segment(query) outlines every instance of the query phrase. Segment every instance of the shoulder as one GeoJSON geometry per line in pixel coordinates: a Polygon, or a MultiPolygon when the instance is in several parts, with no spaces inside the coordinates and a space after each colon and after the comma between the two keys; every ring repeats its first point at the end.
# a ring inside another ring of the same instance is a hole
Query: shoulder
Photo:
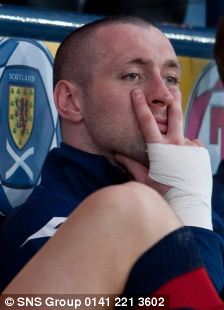
{"type": "Polygon", "coordinates": [[[17,246],[22,244],[31,236],[37,234],[36,236],[39,238],[44,238],[42,231],[46,228],[48,232],[45,237],[49,237],[53,235],[52,231],[63,222],[64,222],[71,212],[77,207],[79,203],[78,199],[72,198],[68,196],[59,195],[60,191],[57,195],[41,187],[37,187],[28,199],[21,205],[13,209],[11,213],[5,217],[0,226],[1,240],[7,242],[16,243],[17,246]],[[38,231],[42,232],[38,235],[37,233],[38,231]]]}

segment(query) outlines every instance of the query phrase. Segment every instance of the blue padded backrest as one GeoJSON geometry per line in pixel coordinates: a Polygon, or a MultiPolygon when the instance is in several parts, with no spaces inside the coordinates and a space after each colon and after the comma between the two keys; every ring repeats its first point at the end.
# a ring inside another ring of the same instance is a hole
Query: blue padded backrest
{"type": "Polygon", "coordinates": [[[205,66],[195,84],[191,95],[188,104],[186,111],[185,133],[188,138],[193,139],[200,139],[207,148],[210,154],[212,170],[214,175],[220,162],[224,157],[224,88],[217,71],[217,67],[215,61],[211,61],[208,65],[205,66]]]}
{"type": "Polygon", "coordinates": [[[5,38],[0,43],[0,178],[1,182],[0,189],[0,214],[6,215],[12,208],[17,206],[23,202],[30,194],[33,188],[40,180],[40,172],[44,161],[49,150],[53,147],[58,145],[60,141],[60,133],[57,112],[54,103],[52,85],[52,73],[53,57],[47,48],[41,43],[33,40],[5,38]]]}

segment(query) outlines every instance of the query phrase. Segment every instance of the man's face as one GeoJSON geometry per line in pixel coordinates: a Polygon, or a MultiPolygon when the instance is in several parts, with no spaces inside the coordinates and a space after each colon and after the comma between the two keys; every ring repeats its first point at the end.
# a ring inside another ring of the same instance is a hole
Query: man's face
{"type": "Polygon", "coordinates": [[[83,115],[85,124],[88,134],[100,153],[110,157],[115,153],[120,153],[147,165],[147,157],[145,151],[145,142],[139,129],[136,120],[134,111],[132,106],[131,93],[136,88],[141,89],[144,93],[150,108],[157,122],[159,128],[162,134],[166,134],[168,125],[167,120],[167,113],[170,105],[181,105],[181,96],[179,88],[180,73],[180,66],[175,53],[168,39],[157,29],[153,27],[144,28],[136,25],[124,24],[105,26],[97,30],[94,54],[98,51],[96,62],[93,67],[92,78],[90,84],[84,91],[87,91],[85,98],[83,115]]]}

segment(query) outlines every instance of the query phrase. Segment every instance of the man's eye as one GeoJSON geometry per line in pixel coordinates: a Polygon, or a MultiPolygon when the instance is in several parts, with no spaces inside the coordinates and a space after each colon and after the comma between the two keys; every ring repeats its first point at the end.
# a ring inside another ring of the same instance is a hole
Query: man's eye
{"type": "Polygon", "coordinates": [[[175,76],[169,76],[165,77],[165,80],[167,84],[172,86],[172,85],[176,86],[174,85],[179,85],[179,81],[177,77],[175,76]]]}
{"type": "Polygon", "coordinates": [[[124,74],[123,79],[132,81],[136,81],[136,80],[140,79],[140,74],[136,73],[130,73],[125,75],[124,74]]]}

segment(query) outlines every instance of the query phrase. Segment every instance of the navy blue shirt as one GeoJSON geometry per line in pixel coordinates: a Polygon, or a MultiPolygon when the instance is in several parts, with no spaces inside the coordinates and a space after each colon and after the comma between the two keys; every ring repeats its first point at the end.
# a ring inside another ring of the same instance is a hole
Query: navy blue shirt
{"type": "MultiPolygon", "coordinates": [[[[0,290],[1,292],[4,288],[30,259],[44,244],[55,232],[59,226],[63,223],[71,212],[77,207],[79,203],[89,195],[97,190],[106,186],[124,183],[130,181],[130,176],[118,167],[112,165],[105,157],[84,152],[62,143],[60,148],[56,148],[49,152],[43,167],[41,183],[36,187],[27,201],[20,206],[16,208],[9,214],[1,225],[0,238],[0,248],[2,249],[0,257],[0,290]]],[[[216,287],[219,292],[223,289],[224,285],[223,256],[223,240],[220,235],[208,230],[200,228],[191,228],[206,268],[216,287]]]]}
{"type": "Polygon", "coordinates": [[[12,210],[1,225],[0,238],[0,248],[5,250],[1,251],[0,260],[0,292],[27,262],[54,233],[59,226],[78,205],[86,197],[97,190],[106,186],[123,183],[129,181],[130,177],[119,168],[114,166],[103,156],[95,155],[80,151],[62,143],[60,148],[56,148],[49,152],[43,167],[41,183],[34,190],[26,202],[12,210]]]}
{"type": "Polygon", "coordinates": [[[216,173],[213,177],[213,186],[212,201],[212,205],[218,215],[223,219],[224,219],[224,158],[220,163],[218,169],[216,173]]]}

